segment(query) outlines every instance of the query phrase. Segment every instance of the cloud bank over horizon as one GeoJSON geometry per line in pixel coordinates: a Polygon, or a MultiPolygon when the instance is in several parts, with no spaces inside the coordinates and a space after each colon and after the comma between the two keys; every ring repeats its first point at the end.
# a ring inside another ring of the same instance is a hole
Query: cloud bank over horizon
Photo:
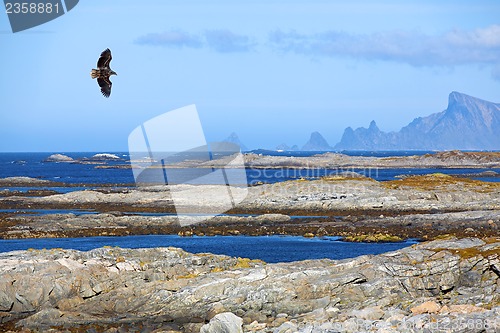
{"type": "Polygon", "coordinates": [[[280,51],[315,56],[346,57],[359,58],[367,60],[378,60],[403,62],[413,66],[450,66],[474,63],[481,64],[495,64],[500,62],[500,25],[493,25],[488,27],[469,31],[465,31],[456,29],[441,35],[433,36],[424,34],[417,31],[395,31],[377,32],[369,34],[354,34],[343,31],[329,31],[313,34],[301,34],[295,31],[285,32],[278,30],[271,33],[269,38],[273,47],[280,51]]]}
{"type": "Polygon", "coordinates": [[[190,33],[176,29],[159,33],[152,33],[140,36],[135,40],[135,44],[180,48],[184,47],[193,49],[206,47],[216,52],[222,53],[239,52],[254,52],[259,47],[266,47],[280,53],[289,53],[306,56],[313,58],[326,57],[337,57],[377,61],[397,62],[416,67],[449,67],[472,64],[493,66],[492,71],[492,77],[500,81],[500,25],[491,25],[487,27],[470,30],[455,29],[439,35],[430,35],[415,31],[406,31],[400,30],[376,32],[366,34],[352,33],[341,30],[332,30],[308,34],[299,32],[295,30],[289,31],[275,30],[269,33],[266,40],[234,32],[227,29],[213,29],[198,33],[190,33]]]}

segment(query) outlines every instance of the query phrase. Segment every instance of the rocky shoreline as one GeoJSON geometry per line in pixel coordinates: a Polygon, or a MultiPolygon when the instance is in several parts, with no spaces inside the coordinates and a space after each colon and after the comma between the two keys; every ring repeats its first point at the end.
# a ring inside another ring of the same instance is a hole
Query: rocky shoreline
{"type": "Polygon", "coordinates": [[[363,168],[433,168],[437,167],[448,168],[496,168],[500,167],[500,152],[466,152],[455,150],[457,151],[449,151],[439,152],[432,154],[392,157],[372,157],[352,156],[339,153],[325,153],[307,157],[271,156],[251,153],[245,154],[245,165],[250,168],[289,167],[296,168],[300,167],[319,168],[337,168],[341,167],[346,168],[350,167],[363,168]]]}
{"type": "MultiPolygon", "coordinates": [[[[114,188],[110,186],[91,190],[76,191],[60,194],[37,192],[38,196],[3,195],[0,199],[0,209],[9,210],[0,214],[0,238],[69,237],[140,234],[227,235],[233,234],[262,235],[278,234],[320,236],[341,236],[350,241],[384,241],[412,238],[428,240],[447,234],[463,237],[488,237],[498,235],[500,228],[500,183],[484,182],[438,174],[408,177],[393,181],[377,182],[370,178],[331,176],[316,180],[297,180],[249,187],[245,200],[221,216],[208,216],[204,221],[181,227],[175,216],[175,209],[168,189],[163,186],[129,188],[125,187],[114,188]],[[57,210],[62,212],[49,214],[36,214],[33,210],[57,210]],[[77,214],[80,209],[86,214],[77,214]]],[[[215,185],[206,186],[206,193],[213,197],[226,193],[215,185]]],[[[194,185],[171,186],[169,190],[190,191],[194,185]]],[[[202,202],[203,198],[198,195],[195,199],[202,202]]],[[[232,191],[243,191],[239,187],[232,191]]],[[[200,214],[211,212],[201,210],[200,214]]]]}
{"type": "Polygon", "coordinates": [[[394,252],[345,260],[310,260],[288,263],[269,264],[259,261],[208,254],[191,254],[175,248],[135,249],[101,248],[85,252],[61,249],[18,251],[0,254],[0,330],[16,332],[218,332],[275,332],[359,332],[363,331],[386,332],[497,332],[500,326],[500,238],[479,239],[475,238],[450,238],[417,244],[394,252]]]}
{"type": "MultiPolygon", "coordinates": [[[[306,157],[266,155],[252,152],[243,153],[244,163],[247,168],[347,168],[351,167],[362,168],[433,168],[437,167],[444,168],[500,168],[500,152],[467,152],[456,150],[439,152],[430,154],[392,157],[373,157],[353,156],[340,153],[328,152],[306,157]]],[[[132,164],[128,163],[121,157],[111,154],[102,153],[89,157],[74,159],[66,155],[53,154],[42,162],[55,163],[96,164],[96,168],[133,168],[132,164]],[[106,162],[115,162],[110,165],[106,162]]],[[[205,162],[195,161],[191,163],[184,161],[180,165],[184,166],[208,168],[226,166],[228,162],[232,160],[235,156],[228,156],[205,162]]],[[[178,165],[172,164],[165,167],[178,167],[178,165]]],[[[131,162],[145,162],[141,160],[131,162]]]]}
{"type": "MultiPolygon", "coordinates": [[[[194,193],[194,200],[202,203],[207,195],[214,203],[223,193],[218,185],[206,185],[202,196],[192,185],[134,187],[130,184],[68,184],[27,177],[0,178],[0,239],[156,234],[177,234],[183,236],[244,235],[298,235],[307,237],[340,236],[346,241],[391,242],[414,238],[425,242],[393,252],[344,260],[309,260],[289,263],[267,264],[260,261],[209,254],[192,254],[176,248],[126,249],[105,247],[85,252],[58,249],[18,251],[0,254],[0,332],[119,332],[222,333],[255,332],[260,333],[325,332],[499,332],[500,325],[500,184],[441,174],[405,177],[396,180],[379,182],[351,171],[312,180],[300,179],[270,184],[229,188],[232,193],[245,193],[245,199],[223,215],[214,216],[206,207],[197,213],[210,215],[180,226],[170,191],[194,193]],[[24,193],[16,188],[30,188],[24,193]]],[[[347,157],[339,154],[326,154],[305,158],[272,157],[246,153],[246,163],[254,168],[291,168],[366,167],[454,167],[487,168],[500,166],[498,153],[446,152],[418,157],[382,158],[347,157]]],[[[61,156],[55,156],[55,163],[73,162],[61,156]]],[[[113,162],[106,167],[120,167],[120,160],[113,162]]],[[[191,200],[175,204],[192,205],[191,200]]],[[[81,161],[87,163],[106,163],[98,161],[81,161]]]]}

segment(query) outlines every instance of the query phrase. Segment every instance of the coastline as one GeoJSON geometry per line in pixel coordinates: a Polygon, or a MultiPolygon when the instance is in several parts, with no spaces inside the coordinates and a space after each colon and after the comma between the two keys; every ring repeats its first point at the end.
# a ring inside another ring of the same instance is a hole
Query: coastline
{"type": "MultiPolygon", "coordinates": [[[[0,238],[69,237],[145,234],[214,235],[275,235],[341,236],[350,241],[391,241],[412,238],[423,240],[431,240],[444,235],[453,235],[459,237],[489,237],[497,235],[500,229],[500,184],[438,174],[408,177],[393,181],[378,182],[366,177],[362,178],[338,176],[321,178],[316,180],[295,180],[249,187],[247,198],[236,207],[219,216],[207,216],[206,220],[181,227],[175,215],[175,207],[166,187],[159,186],[117,189],[110,186],[92,190],[80,190],[59,194],[34,192],[37,196],[22,196],[12,195],[0,197],[0,208],[5,210],[0,216],[0,238]],[[48,214],[29,213],[33,210],[60,210],[60,213],[48,214]],[[71,213],[80,210],[86,214],[71,213]]],[[[169,188],[178,191],[190,191],[192,186],[185,185],[173,186],[169,188]]],[[[216,185],[205,186],[207,193],[220,193],[216,185]]],[[[202,208],[198,214],[211,213],[202,208]]],[[[198,193],[193,199],[203,201],[198,193]]],[[[30,184],[31,179],[23,179],[30,184]]]]}
{"type": "MultiPolygon", "coordinates": [[[[500,182],[488,182],[471,179],[475,174],[456,176],[434,173],[404,177],[389,181],[377,181],[354,172],[344,172],[314,179],[299,179],[242,187],[229,187],[235,193],[247,191],[245,199],[232,209],[216,216],[219,207],[206,205],[195,212],[191,223],[180,225],[175,213],[176,205],[191,205],[190,197],[174,204],[169,191],[194,192],[193,200],[203,203],[204,195],[216,200],[221,193],[219,185],[204,185],[203,191],[193,191],[196,185],[148,186],[135,187],[130,184],[75,184],[25,177],[0,179],[3,190],[0,195],[0,239],[23,239],[36,238],[173,234],[181,236],[250,235],[294,235],[308,237],[338,236],[349,242],[395,242],[414,238],[422,242],[396,251],[341,260],[320,259],[271,264],[261,261],[210,254],[192,254],[176,248],[127,249],[104,247],[84,252],[58,249],[18,251],[0,253],[0,329],[7,332],[105,332],[138,331],[186,333],[216,332],[225,326],[229,333],[248,332],[358,332],[366,328],[387,332],[420,332],[426,329],[442,330],[476,322],[480,331],[493,332],[500,327],[500,231],[500,182]],[[200,214],[209,214],[200,220],[200,214]]],[[[473,155],[452,153],[437,156],[451,167],[484,168],[499,165],[497,153],[473,155]]],[[[255,158],[253,168],[303,168],[305,160],[261,156],[255,158]]],[[[384,165],[420,165],[421,160],[411,157],[383,160],[384,165]]],[[[326,154],[308,161],[310,168],[329,167],[323,160],[337,157],[326,154]]],[[[357,160],[364,167],[380,166],[381,158],[357,160]]],[[[422,156],[427,162],[436,160],[436,156],[422,156]]]]}
{"type": "Polygon", "coordinates": [[[58,249],[17,251],[0,254],[0,329],[6,332],[124,332],[128,331],[184,333],[213,332],[255,332],[260,333],[283,332],[360,332],[367,328],[389,333],[433,331],[445,331],[451,327],[468,331],[472,324],[476,332],[496,332],[500,326],[500,237],[481,240],[476,238],[449,238],[422,243],[391,252],[342,260],[309,260],[287,263],[267,264],[263,261],[209,254],[192,254],[176,248],[128,249],[105,247],[85,252],[58,249]]]}

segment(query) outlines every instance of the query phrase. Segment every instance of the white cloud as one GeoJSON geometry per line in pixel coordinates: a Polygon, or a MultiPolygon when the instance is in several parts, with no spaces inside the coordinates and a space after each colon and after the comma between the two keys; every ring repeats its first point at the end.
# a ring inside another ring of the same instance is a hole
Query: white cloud
{"type": "Polygon", "coordinates": [[[212,30],[206,31],[205,36],[207,42],[210,47],[218,52],[226,53],[231,52],[246,52],[252,50],[255,44],[251,40],[249,36],[236,34],[228,30],[224,29],[220,29],[218,30],[212,30]]]}
{"type": "Polygon", "coordinates": [[[200,48],[206,46],[218,52],[224,53],[235,52],[247,52],[252,50],[255,45],[249,36],[234,33],[226,29],[220,29],[216,30],[209,30],[202,34],[193,34],[179,30],[173,30],[160,33],[152,33],[141,36],[135,40],[135,44],[160,46],[169,47],[176,47],[180,48],[184,47],[191,48],[200,48]]]}
{"type": "Polygon", "coordinates": [[[469,31],[454,30],[442,35],[432,36],[417,32],[397,31],[380,32],[368,34],[355,34],[342,31],[329,31],[313,34],[301,34],[295,31],[285,32],[279,30],[272,32],[269,36],[269,41],[274,48],[281,51],[314,56],[345,57],[372,60],[380,60],[401,62],[416,66],[449,66],[474,63],[479,64],[494,64],[500,62],[500,25],[493,25],[486,28],[469,31]]]}
{"type": "Polygon", "coordinates": [[[140,44],[147,45],[151,45],[171,47],[175,47],[182,48],[180,47],[198,48],[202,46],[202,41],[198,36],[190,34],[186,32],[178,30],[172,30],[161,33],[152,33],[141,36],[136,39],[135,43],[140,44]]]}
{"type": "Polygon", "coordinates": [[[440,35],[430,35],[415,31],[393,31],[377,32],[366,34],[357,34],[344,31],[326,31],[313,34],[306,34],[295,31],[287,31],[277,30],[270,33],[266,44],[257,42],[254,37],[235,33],[226,29],[215,29],[195,34],[179,30],[173,30],[160,33],[152,33],[141,36],[135,40],[137,44],[173,47],[199,48],[206,47],[221,53],[249,52],[254,50],[257,45],[269,46],[278,52],[293,53],[313,57],[337,57],[405,63],[414,66],[441,66],[450,67],[458,65],[476,64],[493,66],[492,76],[500,81],[500,25],[493,25],[488,27],[468,31],[460,30],[453,30],[440,35]]]}

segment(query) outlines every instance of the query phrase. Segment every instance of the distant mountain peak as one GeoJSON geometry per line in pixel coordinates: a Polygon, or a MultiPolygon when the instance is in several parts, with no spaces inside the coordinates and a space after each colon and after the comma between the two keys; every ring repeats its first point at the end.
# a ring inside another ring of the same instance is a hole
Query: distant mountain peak
{"type": "Polygon", "coordinates": [[[246,151],[248,150],[246,146],[241,142],[238,136],[235,132],[231,132],[229,136],[224,140],[222,141],[233,143],[239,146],[241,151],[246,151]]]}
{"type": "Polygon", "coordinates": [[[333,149],[319,132],[315,131],[316,132],[312,132],[310,138],[306,144],[302,147],[302,150],[309,151],[324,151],[331,150],[333,149]]]}
{"type": "Polygon", "coordinates": [[[449,95],[449,99],[448,97],[449,102],[448,102],[449,104],[454,103],[454,102],[462,99],[466,96],[467,97],[471,97],[469,96],[464,94],[456,91],[452,91],[449,95]]]}
{"type": "Polygon", "coordinates": [[[239,137],[238,136],[235,132],[231,132],[228,137],[227,137],[225,141],[233,142],[235,141],[239,141],[239,137]]]}
{"type": "Polygon", "coordinates": [[[449,94],[448,103],[448,109],[451,106],[458,104],[472,104],[485,105],[494,104],[498,105],[500,104],[488,101],[459,92],[454,91],[449,94]]]}
{"type": "Polygon", "coordinates": [[[379,129],[375,121],[376,120],[372,120],[370,123],[368,130],[369,129],[371,131],[379,131],[379,129]]]}
{"type": "Polygon", "coordinates": [[[380,150],[410,149],[439,150],[461,149],[482,150],[493,150],[500,149],[500,104],[490,102],[458,92],[454,91],[449,94],[447,109],[441,112],[435,113],[428,116],[415,118],[410,124],[404,127],[398,132],[385,133],[379,130],[374,120],[371,122],[368,129],[360,128],[353,130],[349,127],[345,130],[341,140],[334,148],[339,149],[380,150]]]}
{"type": "Polygon", "coordinates": [[[326,141],[323,137],[319,132],[315,131],[316,132],[312,132],[310,138],[312,140],[323,140],[325,143],[326,141]]]}
{"type": "Polygon", "coordinates": [[[476,97],[471,96],[466,94],[455,91],[453,91],[449,94],[448,101],[449,99],[449,104],[456,102],[462,102],[466,100],[471,99],[478,101],[487,102],[476,97]]]}

